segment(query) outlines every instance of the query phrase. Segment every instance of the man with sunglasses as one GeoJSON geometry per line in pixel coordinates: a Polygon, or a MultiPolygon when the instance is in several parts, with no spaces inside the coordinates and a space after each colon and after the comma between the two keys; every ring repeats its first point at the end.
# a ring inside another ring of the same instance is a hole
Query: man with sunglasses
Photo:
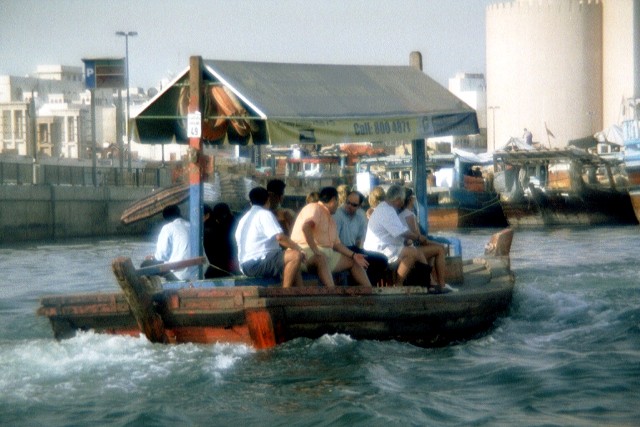
{"type": "Polygon", "coordinates": [[[369,265],[366,271],[372,285],[376,285],[381,281],[388,266],[387,258],[383,254],[364,250],[362,248],[367,229],[367,221],[365,213],[361,207],[364,200],[364,195],[357,191],[350,191],[347,196],[344,204],[338,208],[333,216],[338,228],[338,234],[341,242],[349,249],[356,253],[363,254],[369,263],[369,265]]]}

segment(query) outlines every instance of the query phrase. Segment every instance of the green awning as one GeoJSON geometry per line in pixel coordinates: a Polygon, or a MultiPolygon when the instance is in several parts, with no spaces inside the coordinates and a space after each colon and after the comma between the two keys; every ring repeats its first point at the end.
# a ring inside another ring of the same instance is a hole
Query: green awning
{"type": "MultiPolygon", "coordinates": [[[[475,111],[421,71],[411,67],[270,63],[204,60],[203,80],[206,85],[203,118],[203,140],[210,143],[267,144],[288,145],[304,143],[324,144],[373,141],[407,141],[437,136],[477,134],[478,129],[475,111]]],[[[186,132],[186,111],[188,88],[188,68],[166,88],[150,101],[133,120],[137,139],[143,143],[188,143],[186,132]]]]}

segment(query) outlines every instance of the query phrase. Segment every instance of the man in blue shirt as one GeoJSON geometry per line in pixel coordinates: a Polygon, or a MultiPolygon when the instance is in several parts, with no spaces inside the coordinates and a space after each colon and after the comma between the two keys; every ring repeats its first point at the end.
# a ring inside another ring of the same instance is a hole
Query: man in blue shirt
{"type": "Polygon", "coordinates": [[[387,259],[383,254],[364,250],[362,248],[366,233],[367,227],[367,221],[365,213],[361,207],[364,200],[364,195],[357,191],[351,191],[347,196],[345,203],[337,209],[333,216],[337,225],[338,233],[341,242],[354,252],[363,254],[369,263],[367,270],[367,274],[372,285],[376,285],[381,281],[388,266],[387,259]]]}

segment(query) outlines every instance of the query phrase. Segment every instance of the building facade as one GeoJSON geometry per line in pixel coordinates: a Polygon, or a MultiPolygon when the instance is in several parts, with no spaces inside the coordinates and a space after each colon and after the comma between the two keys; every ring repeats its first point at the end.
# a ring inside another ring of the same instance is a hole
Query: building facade
{"type": "Polygon", "coordinates": [[[56,65],[39,66],[33,77],[0,76],[0,127],[1,131],[0,146],[0,153],[33,157],[38,156],[63,157],[81,157],[83,146],[91,135],[88,125],[90,96],[84,88],[82,68],[56,65]]]}

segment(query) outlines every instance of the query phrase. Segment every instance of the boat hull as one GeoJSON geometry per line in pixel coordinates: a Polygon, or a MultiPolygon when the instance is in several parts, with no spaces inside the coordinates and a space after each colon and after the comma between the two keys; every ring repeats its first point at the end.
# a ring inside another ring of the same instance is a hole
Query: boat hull
{"type": "Polygon", "coordinates": [[[637,224],[630,198],[627,193],[614,191],[594,191],[581,193],[543,192],[534,187],[529,193],[513,200],[501,199],[502,208],[509,225],[513,227],[544,226],[581,226],[604,225],[622,225],[637,224]]]}
{"type": "Polygon", "coordinates": [[[640,222],[640,187],[636,189],[634,189],[629,191],[629,193],[636,218],[637,218],[638,222],[640,222]]]}
{"type": "MultiPolygon", "coordinates": [[[[496,319],[508,309],[512,297],[514,277],[510,270],[508,257],[492,257],[475,260],[463,266],[464,280],[459,292],[440,295],[429,294],[426,288],[414,287],[387,287],[375,288],[339,287],[332,289],[321,287],[290,288],[251,286],[169,289],[153,293],[153,303],[163,322],[163,342],[174,343],[190,342],[208,344],[219,342],[248,344],[258,348],[267,348],[297,338],[317,338],[325,334],[343,333],[357,339],[396,340],[423,346],[436,346],[471,338],[491,328],[496,319]]],[[[38,313],[49,318],[56,338],[67,338],[82,330],[138,336],[142,333],[123,293],[43,297],[38,313]]]]}
{"type": "Polygon", "coordinates": [[[430,231],[449,230],[454,230],[458,228],[467,228],[490,227],[500,228],[508,225],[499,200],[497,193],[484,191],[470,191],[463,189],[453,189],[449,190],[450,203],[439,203],[439,201],[433,199],[428,201],[428,222],[430,231]]]}
{"type": "Polygon", "coordinates": [[[636,155],[634,159],[628,159],[626,165],[626,171],[628,182],[628,190],[634,212],[637,220],[640,222],[640,155],[636,155]]]}

